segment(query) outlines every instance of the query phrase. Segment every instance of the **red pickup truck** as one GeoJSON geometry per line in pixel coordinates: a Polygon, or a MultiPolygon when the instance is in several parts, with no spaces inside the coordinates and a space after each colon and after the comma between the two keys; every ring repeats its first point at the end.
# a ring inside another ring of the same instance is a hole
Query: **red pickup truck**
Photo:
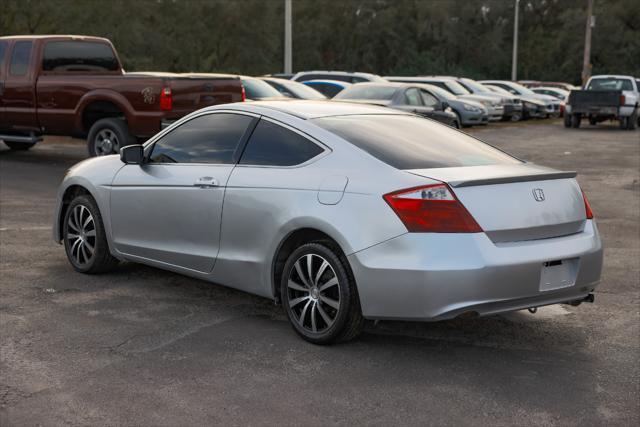
{"type": "Polygon", "coordinates": [[[89,154],[93,156],[115,153],[122,147],[150,137],[172,122],[191,112],[209,105],[241,101],[245,99],[243,86],[237,76],[212,74],[126,73],[111,42],[104,38],[80,36],[0,36],[0,139],[13,150],[27,150],[41,139],[44,134],[65,135],[87,139],[89,154]]]}

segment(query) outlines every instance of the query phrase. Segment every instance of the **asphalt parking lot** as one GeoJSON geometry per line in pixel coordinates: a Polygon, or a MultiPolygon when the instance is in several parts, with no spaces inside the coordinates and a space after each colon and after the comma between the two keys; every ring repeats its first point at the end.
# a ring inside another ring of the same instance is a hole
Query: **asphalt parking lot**
{"type": "Polygon", "coordinates": [[[470,132],[523,159],[564,170],[578,170],[578,178],[593,207],[606,248],[603,279],[594,305],[542,307],[535,316],[525,311],[502,316],[431,323],[382,322],[369,325],[359,341],[325,348],[308,344],[294,334],[279,307],[265,299],[144,266],[124,263],[113,275],[85,276],[72,271],[62,247],[51,241],[51,223],[56,189],[66,168],[86,157],[85,145],[78,140],[50,139],[26,153],[0,151],[0,425],[27,425],[295,425],[369,424],[374,425],[639,425],[640,412],[640,131],[621,131],[612,125],[565,130],[560,121],[494,125],[470,132]]]}

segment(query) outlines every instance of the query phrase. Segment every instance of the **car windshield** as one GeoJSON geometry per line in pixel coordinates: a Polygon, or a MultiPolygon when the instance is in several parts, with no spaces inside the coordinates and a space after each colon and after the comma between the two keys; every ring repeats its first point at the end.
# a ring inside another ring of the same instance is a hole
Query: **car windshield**
{"type": "Polygon", "coordinates": [[[462,83],[473,91],[476,92],[490,92],[490,90],[485,86],[473,80],[466,78],[462,78],[462,83]]]}
{"type": "Polygon", "coordinates": [[[509,86],[516,90],[520,95],[535,95],[535,92],[517,83],[509,82],[509,86]]]}
{"type": "Polygon", "coordinates": [[[282,86],[292,93],[301,98],[311,100],[320,100],[327,99],[323,94],[312,88],[304,84],[293,81],[280,79],[271,79],[274,83],[282,86]]]}
{"type": "Polygon", "coordinates": [[[360,99],[383,100],[389,100],[393,98],[393,96],[397,90],[396,86],[362,84],[361,84],[356,84],[344,90],[337,95],[336,95],[334,99],[360,99]]]}
{"type": "Polygon", "coordinates": [[[456,100],[457,98],[456,96],[450,93],[450,92],[439,87],[428,84],[424,84],[425,88],[429,91],[433,93],[437,96],[448,100],[456,100]]]}
{"type": "Polygon", "coordinates": [[[445,84],[452,93],[456,95],[466,95],[471,93],[468,90],[458,83],[454,81],[446,81],[445,84]]]}
{"type": "Polygon", "coordinates": [[[493,147],[454,129],[423,118],[407,115],[352,115],[317,118],[312,120],[315,124],[337,135],[373,156],[397,169],[416,169],[505,164],[521,164],[519,160],[493,147]]]}
{"type": "Polygon", "coordinates": [[[274,88],[267,83],[263,81],[253,78],[241,78],[245,91],[247,99],[257,99],[273,97],[281,97],[282,95],[274,88]]]}
{"type": "Polygon", "coordinates": [[[633,87],[632,83],[630,79],[622,78],[593,78],[589,83],[587,90],[594,90],[598,91],[607,90],[617,90],[632,91],[633,87]]]}

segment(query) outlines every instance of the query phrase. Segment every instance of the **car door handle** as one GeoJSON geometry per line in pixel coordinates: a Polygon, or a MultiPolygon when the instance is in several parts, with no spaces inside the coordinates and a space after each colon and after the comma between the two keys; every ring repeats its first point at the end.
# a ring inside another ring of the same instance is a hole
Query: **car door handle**
{"type": "Polygon", "coordinates": [[[207,176],[203,177],[198,178],[194,184],[194,186],[202,188],[218,187],[219,186],[219,182],[215,178],[207,176]]]}

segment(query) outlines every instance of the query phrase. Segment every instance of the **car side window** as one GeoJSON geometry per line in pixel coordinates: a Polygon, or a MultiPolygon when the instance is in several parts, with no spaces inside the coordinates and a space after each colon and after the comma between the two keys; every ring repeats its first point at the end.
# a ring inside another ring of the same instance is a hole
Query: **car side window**
{"type": "Polygon", "coordinates": [[[405,95],[405,103],[406,105],[417,106],[421,106],[422,104],[421,97],[419,91],[415,88],[411,88],[406,90],[405,95]]]}
{"type": "Polygon", "coordinates": [[[3,41],[0,41],[0,75],[3,74],[4,59],[6,50],[7,43],[3,41]]]}
{"type": "Polygon", "coordinates": [[[257,125],[252,134],[241,157],[239,164],[265,166],[293,166],[301,164],[315,157],[324,151],[322,147],[303,136],[293,131],[272,122],[262,119],[257,125]]]}
{"type": "Polygon", "coordinates": [[[238,160],[236,151],[241,140],[252,121],[253,117],[239,114],[227,113],[216,113],[199,116],[181,125],[162,137],[155,143],[149,158],[149,163],[196,163],[219,164],[233,164],[238,160]]]}
{"type": "Polygon", "coordinates": [[[434,108],[438,106],[439,102],[435,97],[426,91],[421,89],[420,93],[422,98],[422,100],[425,106],[432,107],[434,108]]]}
{"type": "Polygon", "coordinates": [[[27,74],[29,64],[31,55],[32,45],[32,41],[19,41],[14,44],[12,55],[11,57],[10,70],[10,74],[16,76],[22,76],[27,74]]]}

